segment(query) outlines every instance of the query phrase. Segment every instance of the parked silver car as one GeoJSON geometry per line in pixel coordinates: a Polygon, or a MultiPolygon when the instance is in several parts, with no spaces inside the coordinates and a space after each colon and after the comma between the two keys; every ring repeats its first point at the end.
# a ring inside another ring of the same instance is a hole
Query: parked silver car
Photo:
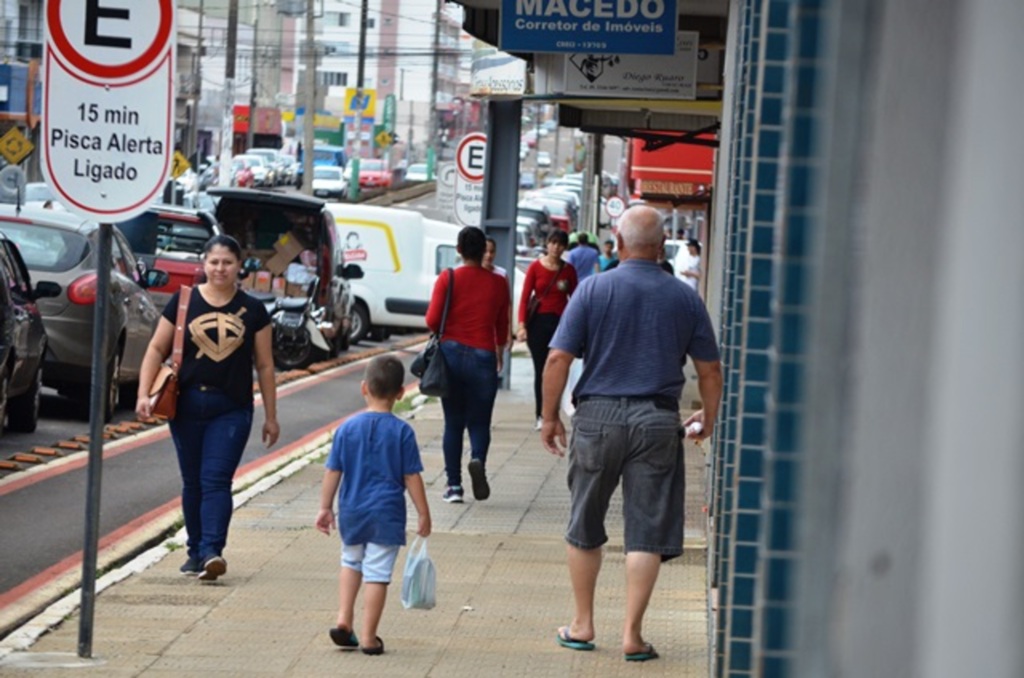
{"type": "MultiPolygon", "coordinates": [[[[97,286],[97,244],[99,225],[73,214],[46,209],[24,209],[18,214],[13,206],[0,205],[0,231],[16,244],[35,284],[46,281],[56,283],[62,289],[56,296],[36,300],[47,335],[47,347],[43,370],[43,383],[79,403],[81,413],[88,417],[92,359],[92,342],[97,286]]],[[[146,288],[167,285],[169,275],[165,271],[148,270],[135,259],[123,234],[115,227],[113,231],[110,296],[108,302],[110,322],[109,347],[106,365],[111,384],[107,400],[107,419],[119,403],[126,407],[134,407],[141,361],[160,316],[146,288]]]]}

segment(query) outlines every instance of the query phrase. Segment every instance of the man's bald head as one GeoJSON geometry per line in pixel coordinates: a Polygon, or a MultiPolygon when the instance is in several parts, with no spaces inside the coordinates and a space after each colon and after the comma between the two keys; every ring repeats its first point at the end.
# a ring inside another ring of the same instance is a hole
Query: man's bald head
{"type": "Polygon", "coordinates": [[[617,233],[619,241],[619,247],[625,254],[624,258],[634,258],[655,261],[659,259],[664,242],[663,221],[662,217],[658,211],[646,205],[637,205],[626,210],[620,218],[617,233]]]}

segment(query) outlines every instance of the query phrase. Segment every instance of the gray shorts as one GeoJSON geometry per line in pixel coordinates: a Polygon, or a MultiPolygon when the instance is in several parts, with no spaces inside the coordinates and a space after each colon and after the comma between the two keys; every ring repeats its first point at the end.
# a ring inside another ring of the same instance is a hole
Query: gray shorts
{"type": "Polygon", "coordinates": [[[660,554],[667,559],[682,554],[684,523],[685,475],[679,413],[656,408],[653,402],[624,398],[601,398],[580,402],[574,416],[569,455],[568,483],[571,495],[571,513],[565,541],[578,548],[588,550],[602,546],[608,539],[604,523],[610,500],[621,479],[622,487],[625,550],[660,554]]]}

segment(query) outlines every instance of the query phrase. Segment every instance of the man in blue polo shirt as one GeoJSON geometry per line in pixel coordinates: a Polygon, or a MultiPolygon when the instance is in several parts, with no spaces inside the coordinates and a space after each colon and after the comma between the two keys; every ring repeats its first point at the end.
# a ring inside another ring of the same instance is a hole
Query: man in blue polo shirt
{"type": "Polygon", "coordinates": [[[597,249],[590,245],[589,236],[585,233],[579,233],[577,240],[577,246],[570,250],[566,256],[566,260],[576,269],[578,280],[581,282],[598,271],[600,254],[597,249]]]}
{"type": "Polygon", "coordinates": [[[636,206],[623,213],[617,235],[621,264],[615,269],[582,282],[571,299],[552,340],[543,378],[542,442],[548,451],[562,457],[567,441],[557,408],[573,358],[584,358],[584,371],[573,393],[576,402],[568,474],[572,506],[566,536],[570,576],[575,597],[575,614],[570,624],[558,629],[557,643],[574,650],[594,649],[593,605],[603,546],[607,539],[604,520],[612,494],[622,481],[627,583],[623,650],[626,661],[647,661],[659,655],[642,637],[642,622],[662,561],[681,555],[683,543],[684,474],[679,404],[684,378],[682,368],[688,354],[695,365],[703,408],[686,422],[702,422],[704,431],[689,434],[698,441],[711,435],[722,391],[722,376],[717,344],[708,314],[698,294],[679,279],[667,277],[658,265],[664,243],[661,215],[651,207],[636,206]]]}

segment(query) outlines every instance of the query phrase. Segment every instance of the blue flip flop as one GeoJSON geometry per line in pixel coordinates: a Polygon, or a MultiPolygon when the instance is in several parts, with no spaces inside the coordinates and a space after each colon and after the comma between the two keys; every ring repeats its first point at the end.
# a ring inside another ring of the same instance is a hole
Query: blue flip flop
{"type": "Polygon", "coordinates": [[[624,657],[626,661],[643,662],[659,658],[658,654],[650,643],[646,643],[643,651],[632,653],[625,653],[624,657]]]}
{"type": "Polygon", "coordinates": [[[571,637],[569,631],[569,627],[561,627],[558,632],[556,639],[559,645],[566,648],[579,651],[591,651],[595,649],[594,643],[589,641],[578,640],[571,637]]]}

